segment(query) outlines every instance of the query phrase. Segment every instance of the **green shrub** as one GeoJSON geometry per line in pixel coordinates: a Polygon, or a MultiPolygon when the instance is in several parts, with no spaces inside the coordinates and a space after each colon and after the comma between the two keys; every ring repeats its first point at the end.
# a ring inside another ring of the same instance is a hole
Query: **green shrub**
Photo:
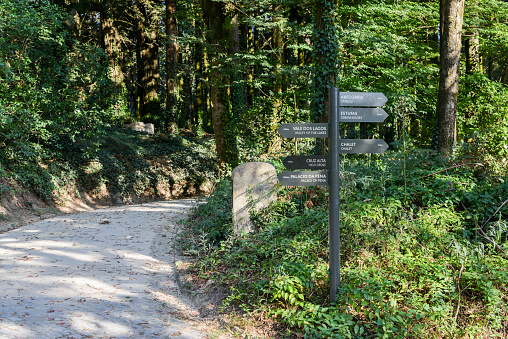
{"type": "Polygon", "coordinates": [[[193,232],[202,232],[204,237],[200,259],[194,267],[201,276],[231,286],[232,295],[225,301],[249,311],[257,310],[282,321],[309,338],[420,338],[501,336],[508,325],[506,294],[508,290],[506,267],[508,258],[500,249],[507,248],[507,226],[505,209],[499,209],[507,195],[504,178],[478,174],[478,166],[456,166],[432,160],[422,152],[410,151],[404,159],[399,153],[370,159],[350,157],[342,163],[341,189],[341,284],[336,305],[328,305],[328,221],[327,190],[319,188],[284,188],[278,190],[279,199],[262,213],[253,216],[259,231],[242,237],[230,235],[230,218],[225,222],[220,213],[215,217],[213,211],[218,209],[221,201],[230,201],[229,182],[218,190],[218,196],[210,198],[208,204],[201,207],[192,223],[193,232]],[[498,209],[497,216],[484,226],[484,231],[498,246],[477,231],[482,225],[472,219],[484,221],[498,209]],[[406,160],[406,174],[401,170],[406,160]],[[221,236],[209,236],[210,231],[221,236]]]}

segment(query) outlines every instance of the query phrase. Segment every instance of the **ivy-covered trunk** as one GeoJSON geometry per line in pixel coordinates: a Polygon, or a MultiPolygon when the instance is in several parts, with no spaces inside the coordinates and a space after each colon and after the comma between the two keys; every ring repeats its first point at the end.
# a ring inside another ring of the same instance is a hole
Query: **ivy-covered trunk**
{"type": "Polygon", "coordinates": [[[124,57],[122,52],[121,37],[114,17],[119,17],[115,12],[115,8],[110,5],[108,10],[100,13],[101,19],[101,25],[104,47],[105,51],[108,56],[110,66],[111,78],[112,81],[120,87],[123,82],[124,78],[122,70],[122,64],[124,57]]]}
{"type": "MultiPolygon", "coordinates": [[[[336,4],[335,0],[317,0],[315,6],[315,23],[313,39],[314,47],[313,59],[314,67],[314,95],[313,104],[311,108],[311,113],[315,122],[328,122],[329,102],[328,93],[328,89],[336,85],[339,61],[338,48],[338,43],[336,37],[335,26],[336,4]]],[[[321,142],[317,142],[315,153],[324,153],[324,138],[321,142]]]]}

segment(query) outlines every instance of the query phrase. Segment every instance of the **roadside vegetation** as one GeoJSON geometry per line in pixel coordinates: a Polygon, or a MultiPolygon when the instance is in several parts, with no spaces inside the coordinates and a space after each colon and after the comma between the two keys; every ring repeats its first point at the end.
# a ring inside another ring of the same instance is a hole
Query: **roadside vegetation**
{"type": "Polygon", "coordinates": [[[7,198],[15,193],[16,187],[30,189],[42,200],[49,204],[54,202],[65,205],[65,198],[70,197],[82,198],[85,193],[88,199],[118,204],[155,199],[170,199],[201,194],[209,191],[215,182],[218,175],[218,167],[215,155],[212,150],[213,140],[176,135],[157,134],[153,135],[112,127],[105,127],[92,140],[78,137],[74,140],[66,135],[52,134],[49,139],[39,143],[31,143],[21,140],[17,140],[3,152],[0,151],[0,198],[7,198]]]}
{"type": "Polygon", "coordinates": [[[342,160],[341,185],[341,284],[336,305],[329,305],[328,248],[328,221],[327,188],[277,188],[279,200],[261,214],[253,215],[257,228],[257,232],[242,236],[232,235],[230,180],[224,179],[214,193],[187,224],[185,250],[197,258],[192,270],[203,280],[229,286],[230,294],[224,301],[223,312],[240,311],[261,319],[275,318],[288,325],[286,337],[327,338],[505,338],[508,330],[507,296],[508,288],[508,224],[507,220],[508,178],[506,170],[486,161],[471,161],[465,153],[453,158],[440,158],[426,151],[414,149],[406,152],[390,152],[380,156],[348,156],[342,160]]]}

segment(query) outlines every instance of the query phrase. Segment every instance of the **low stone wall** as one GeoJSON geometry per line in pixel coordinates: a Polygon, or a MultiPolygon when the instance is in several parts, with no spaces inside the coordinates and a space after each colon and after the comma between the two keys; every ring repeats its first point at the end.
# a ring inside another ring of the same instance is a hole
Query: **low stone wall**
{"type": "Polygon", "coordinates": [[[128,124],[124,125],[125,128],[141,132],[144,132],[150,134],[154,134],[154,125],[151,123],[136,122],[138,121],[128,124]]]}

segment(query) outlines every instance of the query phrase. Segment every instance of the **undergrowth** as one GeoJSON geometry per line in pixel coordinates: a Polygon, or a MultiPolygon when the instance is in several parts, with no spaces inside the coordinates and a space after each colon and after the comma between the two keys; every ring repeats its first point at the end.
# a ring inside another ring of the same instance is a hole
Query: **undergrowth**
{"type": "Polygon", "coordinates": [[[42,146],[39,152],[24,153],[17,149],[0,149],[0,179],[13,179],[24,187],[33,189],[40,197],[49,202],[67,192],[78,194],[83,191],[93,195],[108,195],[129,202],[138,197],[157,198],[171,198],[201,193],[209,183],[215,181],[218,174],[218,167],[211,140],[162,134],[150,135],[138,132],[109,127],[103,135],[98,135],[95,142],[78,138],[73,139],[64,135],[55,135],[42,146]]]}
{"type": "Polygon", "coordinates": [[[508,183],[506,174],[497,174],[484,164],[456,159],[452,161],[430,157],[428,153],[414,151],[407,154],[390,153],[376,157],[349,157],[342,160],[341,179],[341,283],[336,304],[329,304],[328,249],[328,219],[327,188],[277,188],[278,200],[263,212],[253,217],[258,230],[248,235],[238,236],[232,234],[231,207],[231,183],[228,179],[221,182],[212,196],[197,210],[193,219],[189,221],[182,247],[198,258],[193,270],[202,278],[230,286],[231,292],[224,305],[224,309],[233,306],[251,314],[274,317],[291,326],[293,335],[316,338],[505,338],[508,330],[507,298],[508,284],[508,202],[508,183]]]}

